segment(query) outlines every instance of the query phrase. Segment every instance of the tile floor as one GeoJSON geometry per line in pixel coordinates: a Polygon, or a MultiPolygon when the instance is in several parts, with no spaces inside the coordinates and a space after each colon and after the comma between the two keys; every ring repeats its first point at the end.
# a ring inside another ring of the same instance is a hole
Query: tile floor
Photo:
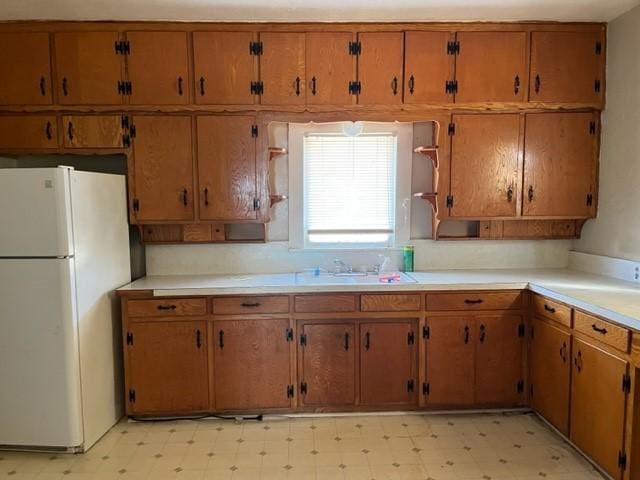
{"type": "Polygon", "coordinates": [[[603,478],[574,450],[533,415],[505,414],[416,415],[327,417],[317,418],[269,418],[262,422],[210,420],[143,423],[124,420],[117,425],[85,455],[62,455],[0,452],[0,479],[79,480],[135,479],[234,480],[286,479],[305,480],[463,480],[578,480],[603,478]]]}

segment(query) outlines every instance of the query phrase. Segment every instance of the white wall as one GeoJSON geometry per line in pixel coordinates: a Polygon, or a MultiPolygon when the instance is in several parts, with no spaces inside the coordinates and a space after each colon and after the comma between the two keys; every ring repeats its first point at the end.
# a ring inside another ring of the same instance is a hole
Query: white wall
{"type": "Polygon", "coordinates": [[[609,24],[608,37],[607,90],[607,103],[603,118],[603,130],[600,166],[599,210],[598,219],[586,222],[582,237],[575,245],[576,251],[640,261],[640,7],[637,7],[609,24]]]}

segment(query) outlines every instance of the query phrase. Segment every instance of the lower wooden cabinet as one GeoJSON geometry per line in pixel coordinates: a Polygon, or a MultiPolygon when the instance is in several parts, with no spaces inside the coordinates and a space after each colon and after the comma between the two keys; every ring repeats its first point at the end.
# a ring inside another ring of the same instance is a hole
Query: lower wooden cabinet
{"type": "Polygon", "coordinates": [[[57,120],[55,116],[51,115],[38,115],[36,116],[0,116],[0,148],[5,149],[18,149],[22,150],[46,148],[58,148],[57,120]]]}

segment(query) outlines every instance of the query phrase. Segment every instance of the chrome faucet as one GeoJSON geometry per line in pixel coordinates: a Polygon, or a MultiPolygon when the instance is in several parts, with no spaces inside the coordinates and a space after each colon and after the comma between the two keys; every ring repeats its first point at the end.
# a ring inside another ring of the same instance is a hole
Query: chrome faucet
{"type": "Polygon", "coordinates": [[[335,273],[351,273],[354,271],[353,270],[352,266],[339,259],[334,259],[335,271],[335,273]]]}

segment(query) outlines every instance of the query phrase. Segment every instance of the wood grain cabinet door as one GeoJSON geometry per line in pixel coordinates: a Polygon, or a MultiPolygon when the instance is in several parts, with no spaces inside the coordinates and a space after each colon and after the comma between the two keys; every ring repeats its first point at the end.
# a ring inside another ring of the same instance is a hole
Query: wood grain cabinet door
{"type": "Polygon", "coordinates": [[[402,103],[404,32],[367,32],[358,34],[361,47],[361,52],[358,58],[358,78],[361,90],[358,99],[358,104],[371,105],[393,105],[402,103]]]}
{"type": "Polygon", "coordinates": [[[63,134],[63,144],[65,148],[123,148],[123,135],[122,116],[118,115],[73,115],[73,116],[62,116],[63,134]]]}
{"type": "Polygon", "coordinates": [[[624,375],[628,374],[628,362],[584,341],[574,338],[573,343],[572,385],[571,390],[571,440],[614,478],[620,478],[621,470],[618,464],[618,454],[622,451],[625,426],[625,412],[627,395],[622,388],[624,375]]]}
{"type": "Polygon", "coordinates": [[[533,32],[531,42],[531,61],[529,91],[531,102],[594,103],[602,103],[604,96],[604,75],[605,55],[604,34],[599,32],[533,32]]]}
{"type": "Polygon", "coordinates": [[[361,323],[360,328],[360,402],[364,405],[400,405],[415,404],[417,397],[416,392],[418,387],[416,383],[417,379],[415,364],[416,360],[416,350],[415,346],[416,324],[411,321],[399,321],[391,323],[361,323]]]}
{"type": "Polygon", "coordinates": [[[128,381],[130,390],[127,394],[129,413],[175,413],[207,410],[209,405],[206,330],[206,321],[184,321],[172,320],[170,321],[135,322],[130,325],[129,331],[132,335],[132,343],[125,346],[129,359],[128,381]]]}
{"type": "Polygon", "coordinates": [[[288,386],[292,383],[290,377],[290,344],[287,340],[288,319],[277,319],[255,320],[237,320],[213,321],[212,339],[214,351],[213,372],[216,410],[242,410],[262,408],[283,408],[291,406],[291,400],[288,396],[288,386]]]}
{"type": "Polygon", "coordinates": [[[449,212],[452,217],[482,218],[487,217],[514,217],[517,212],[519,186],[518,169],[520,150],[520,126],[522,119],[519,114],[489,114],[485,115],[453,115],[455,132],[452,137],[451,156],[451,193],[453,197],[453,205],[449,212]]]}
{"type": "Polygon", "coordinates": [[[427,404],[431,406],[457,406],[472,405],[474,401],[474,377],[476,329],[473,316],[461,316],[431,317],[427,318],[426,342],[425,346],[426,356],[426,384],[423,390],[427,404]]]}
{"type": "Polygon", "coordinates": [[[0,72],[2,72],[2,81],[0,85],[0,105],[44,105],[52,103],[52,92],[50,54],[50,42],[48,33],[14,32],[2,32],[0,36],[0,72]]]}
{"type": "Polygon", "coordinates": [[[475,383],[475,403],[479,405],[488,405],[511,406],[521,405],[524,401],[523,364],[523,345],[524,341],[523,320],[521,316],[504,314],[502,315],[480,315],[476,317],[477,335],[476,346],[475,383]]]}
{"type": "Polygon", "coordinates": [[[299,351],[301,370],[299,381],[301,404],[307,406],[338,406],[353,405],[355,401],[355,371],[357,338],[355,336],[355,326],[351,324],[335,324],[319,323],[317,324],[303,324],[301,331],[303,341],[299,342],[299,351]]]}
{"type": "Polygon", "coordinates": [[[527,114],[525,133],[523,216],[543,216],[585,218],[594,216],[596,200],[594,188],[597,165],[597,115],[592,113],[542,113],[538,114],[527,114]]]}
{"type": "Polygon", "coordinates": [[[446,103],[453,102],[453,96],[447,93],[445,83],[453,79],[454,56],[447,54],[447,44],[453,37],[451,32],[406,31],[405,36],[404,92],[404,103],[411,104],[446,103]]]}
{"type": "Polygon", "coordinates": [[[123,62],[124,56],[117,53],[115,47],[117,42],[121,40],[119,32],[66,32],[54,34],[57,83],[57,96],[59,104],[68,105],[117,105],[123,103],[123,96],[118,87],[123,80],[123,62]]]}
{"type": "Polygon", "coordinates": [[[306,67],[307,91],[307,105],[349,105],[353,103],[353,98],[349,90],[349,82],[355,80],[355,56],[349,54],[349,43],[354,40],[352,32],[307,32],[306,37],[306,67]]]}
{"type": "Polygon", "coordinates": [[[534,318],[532,326],[532,335],[530,355],[530,371],[531,399],[532,407],[560,431],[565,435],[569,435],[569,413],[571,354],[571,334],[544,321],[534,318]]]}
{"type": "Polygon", "coordinates": [[[267,105],[304,105],[306,101],[305,42],[305,33],[273,32],[260,32],[260,39],[262,43],[263,52],[260,58],[260,77],[263,87],[263,92],[261,96],[261,103],[267,105]]]}
{"type": "Polygon", "coordinates": [[[525,84],[527,71],[527,34],[523,32],[457,32],[457,38],[460,50],[456,57],[456,70],[457,91],[455,98],[456,103],[491,102],[523,102],[526,98],[525,84]]]}
{"type": "Polygon", "coordinates": [[[256,140],[251,133],[256,117],[240,116],[198,116],[197,121],[197,141],[200,220],[251,220],[257,218],[257,201],[256,140]]]}
{"type": "Polygon", "coordinates": [[[254,41],[255,34],[251,32],[193,32],[194,80],[195,103],[200,104],[226,104],[251,105],[255,103],[256,97],[251,90],[251,83],[258,81],[258,57],[250,55],[250,43],[254,41]]]}
{"type": "Polygon", "coordinates": [[[190,103],[190,91],[187,32],[167,32],[127,32],[126,37],[129,43],[130,53],[126,56],[128,79],[131,83],[131,93],[128,97],[130,104],[141,105],[182,105],[190,103]]]}
{"type": "Polygon", "coordinates": [[[58,148],[57,118],[52,115],[30,115],[28,116],[0,116],[0,148],[8,150],[15,149],[21,150],[23,149],[58,148]]]}
{"type": "Polygon", "coordinates": [[[191,118],[186,116],[137,116],[132,119],[136,129],[136,136],[133,142],[133,176],[134,194],[132,200],[135,219],[139,222],[185,220],[194,220],[193,172],[191,118]]]}

